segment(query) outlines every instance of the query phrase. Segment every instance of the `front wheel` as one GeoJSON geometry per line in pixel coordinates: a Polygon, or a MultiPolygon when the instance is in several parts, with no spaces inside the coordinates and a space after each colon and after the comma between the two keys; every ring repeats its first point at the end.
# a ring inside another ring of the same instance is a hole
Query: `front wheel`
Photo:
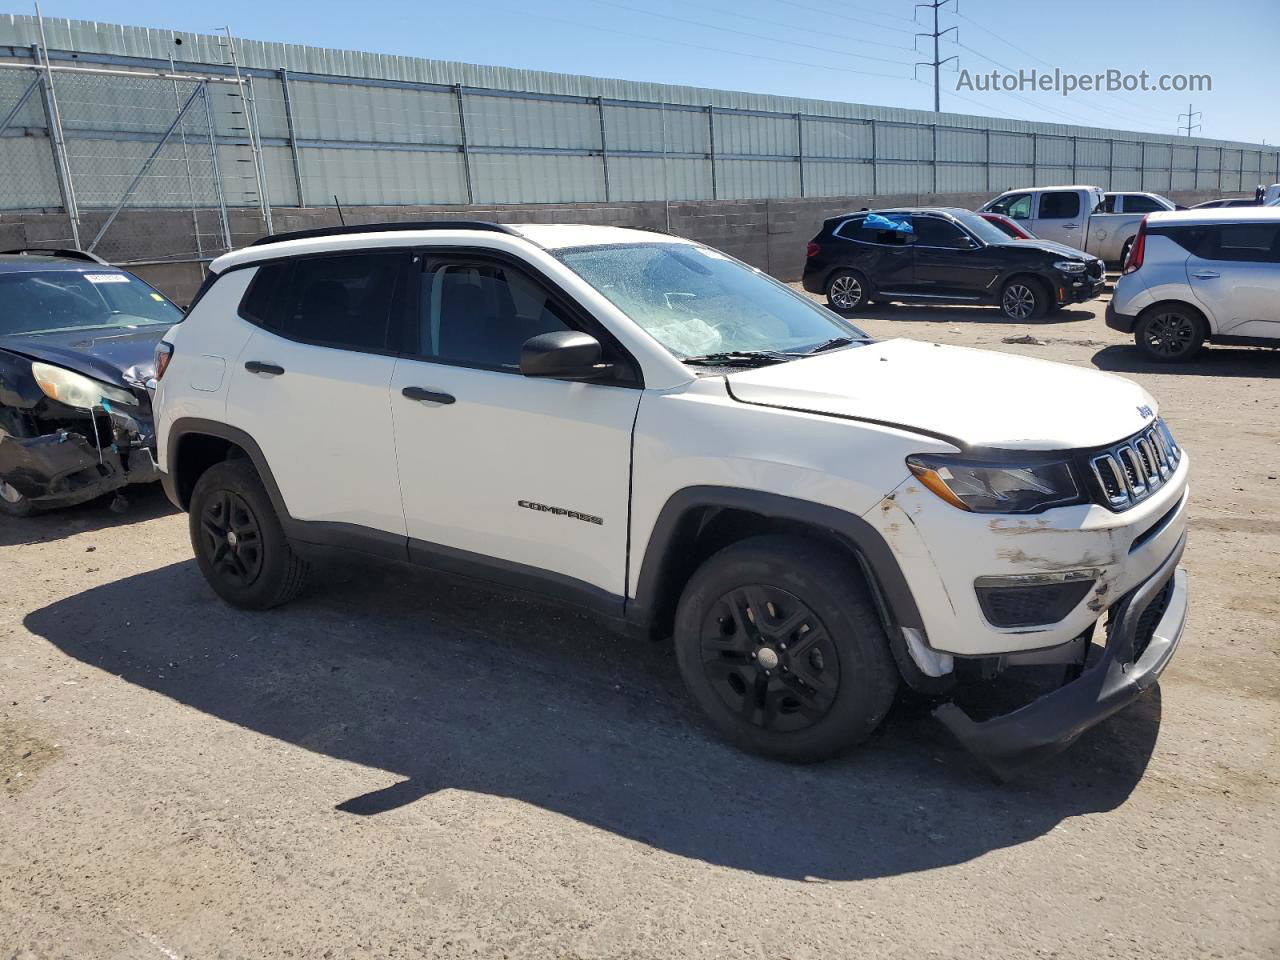
{"type": "Polygon", "coordinates": [[[1050,304],[1050,295],[1043,284],[1031,278],[1015,277],[1006,282],[1002,289],[1000,303],[1003,314],[1011,320],[1026,321],[1040,319],[1048,311],[1050,304]]]}
{"type": "Polygon", "coordinates": [[[1140,317],[1134,331],[1135,343],[1146,357],[1161,362],[1175,362],[1187,360],[1197,353],[1203,345],[1205,334],[1203,321],[1191,311],[1181,307],[1171,306],[1156,308],[1140,317]]]}
{"type": "Polygon", "coordinates": [[[23,496],[20,492],[5,481],[0,481],[0,513],[13,517],[27,517],[35,513],[35,508],[29,499],[23,496]]]}
{"type": "Polygon", "coordinates": [[[867,282],[865,277],[857,271],[841,270],[833,274],[827,283],[827,299],[830,306],[837,311],[849,311],[867,303],[867,282]]]}
{"type": "Polygon", "coordinates": [[[189,506],[189,531],[198,565],[212,588],[226,602],[245,609],[265,610],[293,599],[306,582],[307,564],[291,547],[256,470],[248,460],[238,459],[215,464],[201,475],[194,488],[189,506]]]}
{"type": "Polygon", "coordinates": [[[802,763],[828,758],[864,740],[878,726],[891,705],[899,680],[882,626],[860,571],[849,557],[813,541],[781,536],[760,536],[731,545],[706,560],[689,581],[678,605],[674,632],[678,666],[691,695],[721,734],[740,748],[782,760],[802,763]]]}

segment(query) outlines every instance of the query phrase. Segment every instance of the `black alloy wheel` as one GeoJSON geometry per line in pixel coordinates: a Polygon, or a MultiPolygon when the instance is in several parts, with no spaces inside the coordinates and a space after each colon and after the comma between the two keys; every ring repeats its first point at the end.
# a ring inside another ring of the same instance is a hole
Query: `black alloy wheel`
{"type": "Polygon", "coordinates": [[[1194,318],[1183,311],[1174,309],[1158,310],[1142,319],[1136,332],[1138,345],[1149,355],[1161,361],[1173,361],[1185,359],[1195,353],[1202,344],[1203,336],[1199,325],[1194,318]]]}

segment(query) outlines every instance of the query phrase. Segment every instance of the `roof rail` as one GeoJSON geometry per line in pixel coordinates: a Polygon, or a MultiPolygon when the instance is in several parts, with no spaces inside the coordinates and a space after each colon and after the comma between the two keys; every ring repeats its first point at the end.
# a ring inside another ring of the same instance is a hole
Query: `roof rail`
{"type": "Polygon", "coordinates": [[[108,266],[108,262],[90,252],[72,248],[20,248],[0,251],[4,255],[20,255],[58,257],[87,261],[108,266]]]}
{"type": "Polygon", "coordinates": [[[254,241],[250,246],[256,246],[296,240],[355,234],[403,231],[442,230],[472,230],[496,232],[518,235],[516,231],[506,225],[483,221],[448,220],[369,223],[317,228],[269,235],[254,241]]]}

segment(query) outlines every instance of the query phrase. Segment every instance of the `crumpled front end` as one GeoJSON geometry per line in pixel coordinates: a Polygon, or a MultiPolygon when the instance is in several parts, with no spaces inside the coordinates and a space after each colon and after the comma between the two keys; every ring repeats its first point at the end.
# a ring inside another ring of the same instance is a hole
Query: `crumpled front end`
{"type": "Polygon", "coordinates": [[[49,402],[32,412],[7,411],[11,414],[0,425],[0,479],[34,506],[70,505],[97,498],[132,483],[152,482],[160,477],[154,460],[155,437],[150,411],[145,402],[128,409],[107,404],[95,411],[78,410],[49,402]]]}

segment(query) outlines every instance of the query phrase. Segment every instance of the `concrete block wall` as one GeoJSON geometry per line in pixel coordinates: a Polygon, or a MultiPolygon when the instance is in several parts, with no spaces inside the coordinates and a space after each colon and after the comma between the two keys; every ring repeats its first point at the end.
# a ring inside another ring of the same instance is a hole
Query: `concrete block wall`
{"type": "MultiPolygon", "coordinates": [[[[805,257],[805,247],[825,219],[852,210],[901,206],[951,206],[974,209],[991,197],[990,193],[700,201],[432,206],[356,207],[343,209],[347,224],[393,221],[464,219],[517,223],[584,223],[668,231],[716,247],[785,281],[799,280],[805,257]]],[[[115,262],[133,263],[130,268],[182,305],[190,300],[204,275],[201,262],[171,262],[177,250],[189,260],[193,248],[191,211],[165,209],[123,211],[104,238],[100,251],[115,262]]],[[[68,218],[58,212],[0,213],[0,249],[70,244],[68,218]]],[[[273,227],[277,233],[339,224],[335,207],[315,208],[273,208],[273,227]]],[[[266,233],[263,219],[256,209],[234,208],[228,211],[233,247],[243,247],[266,233]]],[[[222,244],[216,210],[199,211],[199,230],[207,242],[222,244]]],[[[1188,205],[1217,196],[1211,191],[1180,191],[1168,195],[1177,202],[1188,205]]],[[[85,243],[96,234],[105,214],[84,215],[80,233],[85,243]]]]}

